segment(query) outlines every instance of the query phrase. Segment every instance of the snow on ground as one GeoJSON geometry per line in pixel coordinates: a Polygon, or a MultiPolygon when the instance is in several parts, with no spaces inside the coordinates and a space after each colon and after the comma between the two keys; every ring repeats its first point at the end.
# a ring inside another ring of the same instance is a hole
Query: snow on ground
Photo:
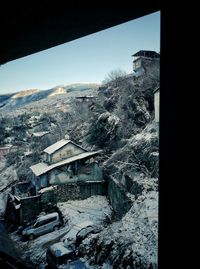
{"type": "Polygon", "coordinates": [[[72,225],[80,223],[86,221],[91,221],[95,223],[96,224],[101,224],[103,220],[104,220],[108,217],[107,216],[111,215],[111,208],[106,197],[102,196],[93,196],[84,200],[69,201],[64,203],[58,203],[58,206],[61,211],[65,217],[65,221],[69,220],[70,225],[72,225]]]}
{"type": "Polygon", "coordinates": [[[114,222],[108,226],[97,235],[90,235],[83,241],[79,248],[80,254],[91,264],[102,261],[98,263],[100,266],[94,268],[109,268],[109,262],[114,266],[113,268],[122,268],[124,260],[128,257],[132,256],[132,261],[141,262],[143,268],[157,268],[158,242],[158,192],[153,190],[148,192],[144,191],[136,200],[134,195],[129,194],[130,198],[132,198],[133,204],[131,208],[124,216],[121,220],[114,222]],[[118,259],[120,264],[116,265],[118,259]],[[104,264],[100,265],[103,260],[104,264]]]}
{"type": "Polygon", "coordinates": [[[144,128],[144,130],[143,131],[131,137],[130,141],[133,146],[135,143],[139,143],[142,140],[146,141],[150,141],[150,140],[158,137],[158,132],[157,134],[158,130],[155,127],[155,121],[154,121],[150,123],[144,128]]]}
{"type": "Polygon", "coordinates": [[[11,239],[17,243],[20,250],[21,250],[23,259],[30,257],[31,261],[35,263],[39,262],[45,264],[45,258],[47,247],[52,244],[61,241],[65,234],[70,230],[73,225],[76,225],[88,220],[93,221],[97,226],[101,225],[102,221],[106,219],[108,214],[109,216],[112,211],[108,201],[104,196],[93,196],[84,200],[67,201],[69,202],[58,203],[58,206],[62,213],[64,217],[64,226],[57,231],[52,232],[41,236],[31,241],[23,241],[19,235],[15,232],[10,234],[11,239]]]}

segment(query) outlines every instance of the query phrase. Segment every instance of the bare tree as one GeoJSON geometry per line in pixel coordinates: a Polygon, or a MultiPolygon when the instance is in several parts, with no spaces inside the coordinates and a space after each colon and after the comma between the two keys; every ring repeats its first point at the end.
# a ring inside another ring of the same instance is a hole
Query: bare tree
{"type": "Polygon", "coordinates": [[[126,72],[120,69],[115,69],[117,70],[112,70],[102,82],[104,84],[112,84],[114,86],[118,86],[118,83],[123,80],[126,75],[127,75],[126,72]]]}

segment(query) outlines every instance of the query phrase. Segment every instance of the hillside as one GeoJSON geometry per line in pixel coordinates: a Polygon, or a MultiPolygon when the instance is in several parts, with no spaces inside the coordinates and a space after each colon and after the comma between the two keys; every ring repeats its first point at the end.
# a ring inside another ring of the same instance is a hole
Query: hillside
{"type": "Polygon", "coordinates": [[[110,177],[125,190],[132,204],[127,212],[125,205],[120,205],[117,209],[122,217],[113,223],[98,235],[94,235],[89,237],[83,241],[79,248],[79,255],[85,258],[93,266],[98,264],[97,268],[111,268],[115,269],[122,268],[157,268],[158,240],[158,188],[159,166],[159,150],[158,127],[154,120],[154,106],[153,102],[154,98],[153,91],[159,84],[159,69],[149,66],[144,74],[138,78],[134,77],[125,77],[115,81],[111,81],[106,85],[100,87],[98,92],[99,102],[91,106],[92,117],[88,125],[88,130],[83,139],[84,143],[93,144],[95,148],[100,148],[104,150],[103,163],[105,174],[109,181],[110,177]]]}
{"type": "Polygon", "coordinates": [[[28,107],[35,106],[35,102],[37,103],[36,107],[39,108],[45,103],[43,102],[49,103],[53,102],[58,99],[56,98],[67,100],[77,95],[96,95],[96,89],[97,89],[99,85],[98,84],[88,83],[76,83],[76,84],[56,86],[56,87],[46,90],[32,89],[24,90],[16,93],[10,94],[0,95],[0,111],[1,113],[6,112],[11,112],[21,108],[28,109],[28,107]]]}
{"type": "Polygon", "coordinates": [[[9,143],[17,147],[17,152],[10,153],[6,156],[4,174],[10,166],[16,171],[14,179],[25,180],[30,176],[30,166],[40,161],[39,157],[43,149],[62,138],[67,134],[70,139],[89,150],[103,150],[98,160],[104,172],[104,178],[108,181],[112,181],[123,189],[130,202],[128,207],[121,200],[117,201],[119,206],[114,208],[115,214],[109,221],[107,227],[97,234],[88,236],[77,248],[78,255],[94,268],[101,269],[119,268],[131,269],[157,269],[158,239],[158,188],[159,166],[159,147],[158,126],[154,119],[154,89],[159,86],[159,69],[149,65],[146,69],[144,74],[138,77],[129,75],[115,78],[92,90],[96,97],[88,102],[83,103],[73,97],[77,94],[84,93],[90,94],[91,90],[83,88],[79,85],[68,87],[66,91],[64,86],[46,91],[37,91],[21,93],[16,96],[11,95],[4,97],[2,110],[12,112],[2,114],[0,121],[0,139],[2,146],[9,143]],[[37,101],[35,96],[46,96],[37,101]],[[38,133],[45,133],[45,136],[37,137],[38,133]],[[16,103],[21,99],[19,107],[16,103]],[[17,113],[12,113],[18,107],[17,113]],[[70,99],[66,100],[67,95],[70,99]]]}

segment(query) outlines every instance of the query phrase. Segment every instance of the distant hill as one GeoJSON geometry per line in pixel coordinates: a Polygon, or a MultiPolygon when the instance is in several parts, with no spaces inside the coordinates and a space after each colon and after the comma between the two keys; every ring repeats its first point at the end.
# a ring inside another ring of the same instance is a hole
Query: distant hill
{"type": "Polygon", "coordinates": [[[55,98],[59,96],[62,96],[67,98],[74,97],[81,94],[86,95],[96,95],[97,90],[100,85],[99,84],[89,83],[76,83],[74,84],[57,86],[50,89],[45,90],[35,89],[29,89],[21,91],[15,93],[0,95],[0,111],[13,111],[19,108],[40,100],[48,101],[49,98],[55,98]]]}

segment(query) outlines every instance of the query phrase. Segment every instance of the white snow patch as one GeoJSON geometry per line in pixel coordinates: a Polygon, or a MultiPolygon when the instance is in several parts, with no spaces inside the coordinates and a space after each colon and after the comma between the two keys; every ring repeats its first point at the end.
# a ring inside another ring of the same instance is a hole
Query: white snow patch
{"type": "Polygon", "coordinates": [[[42,132],[34,132],[32,135],[35,137],[41,137],[49,133],[48,131],[44,131],[42,132]]]}
{"type": "Polygon", "coordinates": [[[49,96],[50,97],[57,95],[64,94],[66,94],[66,90],[64,88],[60,87],[56,88],[49,96]]]}
{"type": "Polygon", "coordinates": [[[119,117],[118,117],[115,115],[110,115],[108,118],[108,122],[112,125],[117,125],[118,124],[120,120],[119,117]]]}
{"type": "Polygon", "coordinates": [[[136,135],[135,134],[135,139],[138,140],[145,139],[146,140],[150,140],[152,138],[152,134],[150,133],[146,133],[142,132],[140,133],[136,135]]]}
{"type": "Polygon", "coordinates": [[[51,190],[55,190],[53,189],[57,188],[57,185],[53,186],[52,186],[41,189],[38,193],[42,193],[47,192],[51,190]]]}
{"type": "Polygon", "coordinates": [[[68,219],[69,219],[70,224],[73,225],[86,221],[91,221],[96,224],[100,224],[108,216],[106,215],[110,215],[112,211],[108,201],[106,197],[102,196],[93,196],[83,200],[70,201],[62,203],[58,203],[58,206],[64,216],[68,219]]]}
{"type": "Polygon", "coordinates": [[[132,242],[132,249],[137,252],[138,255],[144,259],[149,263],[152,262],[152,264],[157,264],[158,240],[158,192],[154,191],[150,192],[140,196],[134,203],[132,207],[122,219],[119,223],[114,223],[111,228],[112,228],[114,239],[123,242],[124,245],[127,242],[132,242]]]}

